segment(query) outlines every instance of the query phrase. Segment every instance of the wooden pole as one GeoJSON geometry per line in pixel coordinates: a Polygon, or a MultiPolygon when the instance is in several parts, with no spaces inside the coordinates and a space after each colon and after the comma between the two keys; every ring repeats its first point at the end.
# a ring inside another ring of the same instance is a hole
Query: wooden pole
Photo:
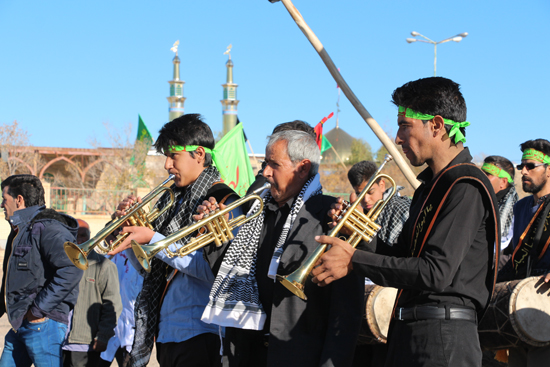
{"type": "Polygon", "coordinates": [[[342,159],[337,152],[335,148],[331,145],[332,150],[333,150],[340,162],[344,168],[347,173],[347,168],[344,163],[342,159]]]}
{"type": "Polygon", "coordinates": [[[395,145],[358,99],[345,81],[320,41],[315,34],[309,27],[298,10],[296,9],[291,0],[281,0],[287,10],[306,37],[319,54],[321,58],[329,70],[336,82],[357,111],[369,126],[395,160],[397,164],[411,185],[416,189],[420,184],[415,175],[395,145]]]}

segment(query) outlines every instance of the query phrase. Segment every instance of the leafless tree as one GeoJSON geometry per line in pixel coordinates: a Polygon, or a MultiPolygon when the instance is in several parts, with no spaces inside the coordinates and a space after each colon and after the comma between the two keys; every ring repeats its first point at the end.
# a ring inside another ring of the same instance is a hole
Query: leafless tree
{"type": "Polygon", "coordinates": [[[36,174],[43,164],[40,156],[29,143],[29,133],[20,127],[18,122],[14,120],[11,124],[7,123],[0,125],[0,153],[1,157],[0,164],[0,178],[2,179],[14,174],[32,173],[36,174]]]}

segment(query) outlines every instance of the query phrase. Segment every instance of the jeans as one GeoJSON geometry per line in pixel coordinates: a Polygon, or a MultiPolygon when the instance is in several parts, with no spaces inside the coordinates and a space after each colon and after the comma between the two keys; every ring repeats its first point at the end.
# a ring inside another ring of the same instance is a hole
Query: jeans
{"type": "Polygon", "coordinates": [[[12,328],[7,334],[5,338],[4,350],[0,359],[0,367],[30,367],[32,363],[36,367],[62,367],[62,352],[61,347],[65,337],[67,325],[55,321],[47,318],[45,321],[34,323],[24,320],[22,326],[15,332],[12,328]]]}

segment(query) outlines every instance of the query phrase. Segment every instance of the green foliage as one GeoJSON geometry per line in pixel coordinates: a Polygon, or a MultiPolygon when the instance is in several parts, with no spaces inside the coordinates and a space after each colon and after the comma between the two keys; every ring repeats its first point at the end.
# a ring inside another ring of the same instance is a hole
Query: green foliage
{"type": "Polygon", "coordinates": [[[389,153],[385,146],[383,144],[379,149],[376,154],[376,160],[379,164],[380,163],[385,159],[385,155],[389,153]]]}
{"type": "Polygon", "coordinates": [[[366,141],[361,138],[357,139],[353,139],[351,150],[351,154],[348,164],[352,165],[361,161],[366,160],[372,160],[373,156],[372,151],[370,145],[366,141]]]}

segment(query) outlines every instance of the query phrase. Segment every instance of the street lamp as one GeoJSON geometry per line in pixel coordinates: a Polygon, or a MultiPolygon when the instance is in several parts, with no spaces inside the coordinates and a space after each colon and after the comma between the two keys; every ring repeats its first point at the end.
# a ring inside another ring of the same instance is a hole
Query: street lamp
{"type": "Polygon", "coordinates": [[[443,43],[451,41],[457,42],[458,43],[465,37],[469,34],[464,32],[452,37],[450,37],[441,41],[437,42],[434,41],[417,32],[414,31],[410,33],[414,37],[419,36],[425,39],[425,40],[414,38],[408,38],[405,40],[409,43],[420,42],[429,43],[434,45],[434,76],[436,76],[437,49],[437,45],[443,43]]]}

